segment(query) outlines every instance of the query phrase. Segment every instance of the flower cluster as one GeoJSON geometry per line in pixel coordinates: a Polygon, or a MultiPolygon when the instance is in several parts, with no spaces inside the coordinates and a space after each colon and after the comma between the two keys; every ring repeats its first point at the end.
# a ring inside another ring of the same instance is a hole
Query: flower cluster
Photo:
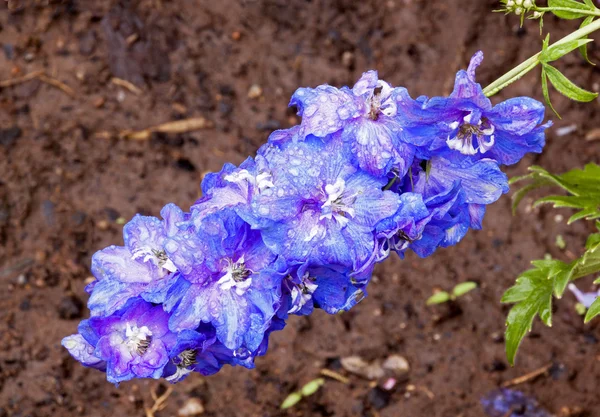
{"type": "Polygon", "coordinates": [[[475,80],[475,70],[483,58],[481,53],[475,54],[467,71],[459,71],[451,96],[412,99],[405,88],[394,88],[378,78],[376,71],[365,72],[353,88],[325,86],[298,89],[290,100],[303,120],[299,126],[273,132],[255,156],[236,166],[227,163],[220,172],[208,174],[202,182],[203,196],[186,212],[171,203],[161,210],[162,219],[137,215],[124,228],[124,246],[112,246],[95,253],[91,267],[96,280],[88,286],[91,317],[80,324],[78,334],[63,339],[63,344],[82,365],[106,371],[109,382],[117,383],[134,378],[164,378],[175,383],[194,371],[209,376],[226,364],[253,368],[255,358],[266,352],[270,332],[282,329],[289,315],[307,315],[318,307],[332,314],[349,309],[364,298],[374,265],[394,251],[402,257],[409,248],[422,258],[462,240],[469,228],[480,229],[486,206],[508,191],[507,178],[499,166],[517,163],[527,152],[540,152],[544,144],[544,105],[530,98],[514,98],[493,106],[475,80]]]}

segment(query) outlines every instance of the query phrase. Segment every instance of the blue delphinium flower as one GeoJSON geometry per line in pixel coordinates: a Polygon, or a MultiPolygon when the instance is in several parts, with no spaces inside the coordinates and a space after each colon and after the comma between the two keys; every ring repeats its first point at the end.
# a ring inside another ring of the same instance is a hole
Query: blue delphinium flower
{"type": "MultiPolygon", "coordinates": [[[[367,71],[352,88],[344,87],[340,89],[327,85],[323,85],[316,88],[298,88],[291,98],[290,105],[297,106],[302,121],[297,133],[299,137],[305,138],[310,135],[325,138],[334,133],[341,132],[341,139],[348,144],[360,168],[375,176],[385,176],[393,169],[400,177],[404,175],[412,162],[415,148],[404,141],[398,113],[394,98],[395,90],[387,82],[378,79],[377,71],[367,71]]],[[[270,140],[281,140],[281,135],[277,134],[270,140]]]]}
{"type": "Polygon", "coordinates": [[[167,290],[177,278],[177,268],[165,253],[164,244],[169,236],[177,233],[177,223],[185,220],[185,216],[181,209],[173,204],[169,204],[162,209],[161,214],[164,220],[153,217],[137,215],[125,225],[123,230],[125,246],[111,246],[96,253],[92,259],[92,273],[96,279],[87,289],[90,294],[88,305],[93,315],[109,315],[119,309],[131,298],[139,296],[150,302],[159,303],[163,301],[167,290]]]}
{"type": "Polygon", "coordinates": [[[307,262],[314,265],[335,265],[348,268],[349,272],[358,275],[372,268],[376,238],[375,229],[377,223],[395,213],[399,205],[399,198],[395,193],[382,190],[387,180],[357,169],[351,162],[350,149],[338,138],[332,137],[325,140],[309,136],[305,141],[280,145],[267,145],[259,151],[271,169],[273,186],[266,190],[252,202],[262,216],[261,222],[252,226],[261,230],[263,242],[274,252],[291,262],[307,262]]]}
{"type": "MultiPolygon", "coordinates": [[[[139,298],[130,300],[122,309],[106,317],[93,317],[82,322],[79,327],[79,333],[94,349],[94,356],[106,363],[107,378],[110,382],[117,383],[134,378],[160,378],[169,360],[169,353],[176,341],[176,335],[168,330],[168,324],[169,316],[161,306],[155,306],[139,298]]],[[[64,343],[68,346],[71,339],[65,339],[64,343]]]]}
{"type": "Polygon", "coordinates": [[[211,324],[215,327],[217,339],[229,349],[255,351],[261,343],[279,302],[281,276],[269,270],[276,257],[264,244],[258,231],[254,230],[232,210],[223,210],[204,218],[195,225],[193,216],[190,221],[191,227],[179,236],[183,239],[170,239],[165,245],[166,252],[176,265],[181,261],[203,259],[198,265],[190,265],[182,274],[177,284],[171,288],[166,301],[167,307],[173,311],[168,325],[174,331],[193,330],[202,322],[211,324]],[[201,254],[190,253],[190,246],[201,254]]]}
{"type": "Polygon", "coordinates": [[[458,71],[453,92],[448,98],[436,97],[429,99],[423,96],[413,101],[405,89],[396,89],[394,99],[399,115],[399,122],[405,130],[405,140],[417,146],[419,157],[428,159],[435,155],[446,157],[451,154],[469,156],[476,159],[485,158],[494,160],[503,165],[510,165],[520,161],[527,152],[540,153],[545,143],[544,131],[552,124],[540,125],[544,118],[545,108],[542,103],[528,97],[513,98],[493,106],[485,95],[481,86],[475,80],[475,71],[483,59],[483,52],[478,52],[473,57],[467,70],[458,71]]]}

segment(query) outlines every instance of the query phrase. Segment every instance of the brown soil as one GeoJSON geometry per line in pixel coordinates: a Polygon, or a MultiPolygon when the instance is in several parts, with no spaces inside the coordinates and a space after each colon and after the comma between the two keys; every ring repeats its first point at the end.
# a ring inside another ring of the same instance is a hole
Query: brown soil
{"type": "MultiPolygon", "coordinates": [[[[539,49],[542,43],[535,22],[519,31],[517,19],[491,13],[498,3],[491,0],[367,0],[217,0],[67,0],[61,1],[23,0],[24,8],[9,13],[6,1],[0,5],[0,80],[14,78],[39,70],[71,87],[73,96],[39,78],[0,89],[0,416],[144,416],[144,408],[153,405],[151,390],[165,391],[165,385],[156,381],[131,381],[116,388],[105,381],[103,373],[78,366],[60,346],[61,337],[75,332],[78,321],[86,316],[84,288],[92,253],[109,244],[122,242],[120,221],[140,212],[155,215],[167,201],[187,207],[198,195],[202,174],[253,154],[271,130],[299,122],[286,104],[295,87],[322,84],[352,84],[365,69],[376,68],[385,80],[408,87],[414,95],[448,93],[456,70],[465,67],[471,54],[481,48],[487,56],[479,75],[482,84],[489,82],[539,49]],[[176,135],[154,134],[147,142],[118,139],[118,132],[199,115],[213,122],[214,128],[176,135]],[[129,81],[142,91],[137,94],[110,81],[112,76],[129,81]],[[262,97],[251,99],[247,94],[253,83],[262,87],[262,97]]],[[[590,416],[600,416],[599,322],[584,326],[570,294],[557,303],[553,329],[536,324],[520,352],[516,368],[506,366],[502,336],[507,308],[499,304],[500,296],[532,259],[548,253],[566,260],[580,251],[590,225],[557,223],[555,210],[526,211],[527,200],[515,218],[510,214],[510,199],[507,195],[489,209],[482,232],[471,232],[462,243],[426,259],[389,260],[377,268],[368,298],[346,315],[329,316],[319,311],[308,318],[293,318],[285,330],[273,335],[269,354],[257,361],[257,370],[227,368],[210,378],[193,377],[177,385],[157,417],[173,416],[191,396],[203,401],[206,416],[401,416],[482,417],[479,398],[505,381],[552,363],[550,373],[519,386],[554,414],[579,407],[590,416]],[[357,354],[371,361],[394,353],[407,357],[411,367],[410,376],[388,395],[352,374],[348,385],[331,380],[316,394],[286,413],[277,408],[286,395],[314,378],[323,367],[348,375],[340,366],[339,358],[357,354]],[[424,302],[435,288],[447,289],[465,280],[479,281],[480,287],[453,306],[427,308],[424,302]],[[560,251],[554,243],[558,233],[567,241],[567,251],[560,251]]],[[[532,162],[558,172],[600,159],[600,141],[585,142],[585,133],[599,125],[600,103],[580,105],[555,97],[555,105],[564,118],[556,126],[577,125],[577,132],[560,137],[552,129],[545,152],[508,170],[510,175],[522,174],[532,162]]],[[[581,85],[598,87],[600,73],[572,54],[559,65],[581,85]]],[[[523,94],[541,98],[537,75],[531,75],[501,94],[501,98],[523,94]]],[[[549,17],[545,23],[556,39],[575,27],[575,22],[561,22],[549,17]]],[[[600,62],[600,48],[592,46],[591,59],[600,62]]]]}

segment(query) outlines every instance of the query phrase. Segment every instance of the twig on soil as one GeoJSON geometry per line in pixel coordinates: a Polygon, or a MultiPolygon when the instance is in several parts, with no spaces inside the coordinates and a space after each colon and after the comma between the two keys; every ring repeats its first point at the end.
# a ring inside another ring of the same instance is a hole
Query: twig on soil
{"type": "Polygon", "coordinates": [[[130,131],[128,130],[120,132],[119,137],[124,139],[139,140],[148,140],[151,136],[153,132],[168,133],[184,133],[213,127],[213,123],[210,121],[202,117],[199,117],[193,118],[169,122],[145,129],[138,131],[130,131]]]}
{"type": "Polygon", "coordinates": [[[153,407],[149,408],[145,408],[146,417],[155,417],[155,413],[162,410],[166,407],[166,403],[169,397],[173,391],[173,387],[169,386],[163,394],[159,398],[157,395],[155,389],[151,389],[151,395],[154,401],[153,407]]]}
{"type": "Polygon", "coordinates": [[[122,79],[114,77],[109,81],[114,84],[125,88],[131,92],[137,95],[142,95],[143,91],[132,83],[123,79],[122,79]]]}
{"type": "Polygon", "coordinates": [[[325,369],[321,369],[320,374],[338,381],[344,384],[348,384],[350,381],[348,378],[338,373],[328,369],[324,368],[325,369]]]}
{"type": "Polygon", "coordinates": [[[47,76],[43,70],[32,72],[21,77],[0,81],[0,88],[2,88],[16,85],[35,79],[37,79],[43,82],[59,89],[71,97],[75,97],[75,93],[71,87],[60,81],[54,78],[47,76]]]}
{"type": "Polygon", "coordinates": [[[75,93],[72,88],[67,85],[64,83],[54,78],[52,78],[42,73],[43,74],[39,74],[37,78],[41,81],[57,88],[64,92],[66,94],[73,98],[75,97],[75,93]]]}
{"type": "Polygon", "coordinates": [[[44,74],[44,71],[39,70],[41,71],[35,71],[20,77],[4,80],[0,81],[0,87],[2,88],[11,86],[23,83],[28,81],[39,77],[40,75],[44,74]]]}
{"type": "Polygon", "coordinates": [[[551,368],[552,364],[550,363],[538,369],[526,374],[516,378],[512,379],[501,384],[501,387],[506,388],[512,386],[521,384],[537,378],[538,377],[546,373],[551,368]]]}

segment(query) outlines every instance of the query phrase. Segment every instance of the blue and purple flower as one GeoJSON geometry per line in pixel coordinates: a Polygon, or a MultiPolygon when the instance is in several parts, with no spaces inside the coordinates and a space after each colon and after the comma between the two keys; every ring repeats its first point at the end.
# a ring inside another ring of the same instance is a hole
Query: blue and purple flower
{"type": "Polygon", "coordinates": [[[111,246],[96,253],[91,260],[95,281],[87,287],[91,317],[80,324],[79,333],[63,339],[63,345],[82,365],[105,371],[110,382],[117,383],[134,378],[165,378],[174,384],[194,372],[210,376],[226,365],[253,368],[255,359],[266,352],[271,332],[283,329],[290,315],[308,315],[317,307],[331,314],[350,309],[364,298],[374,265],[395,252],[401,256],[409,249],[424,258],[439,248],[457,244],[470,229],[481,229],[486,207],[508,191],[508,181],[500,166],[518,162],[527,152],[540,152],[544,144],[543,105],[527,97],[510,99],[493,107],[474,77],[483,56],[478,52],[466,71],[459,71],[451,96],[411,99],[406,89],[379,80],[376,71],[365,72],[353,88],[325,86],[297,89],[289,103],[296,106],[303,121],[298,126],[273,132],[255,156],[238,165],[226,164],[220,172],[207,174],[202,182],[202,197],[186,212],[171,203],[161,210],[162,219],[137,215],[124,228],[124,246],[111,246]]]}

